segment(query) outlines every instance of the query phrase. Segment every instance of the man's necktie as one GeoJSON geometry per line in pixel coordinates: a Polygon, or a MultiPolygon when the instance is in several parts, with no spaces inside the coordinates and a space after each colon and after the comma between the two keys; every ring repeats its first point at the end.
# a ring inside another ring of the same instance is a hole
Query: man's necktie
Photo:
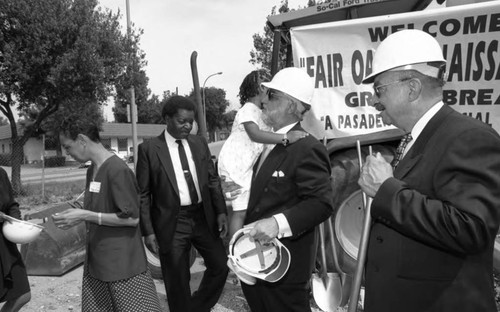
{"type": "Polygon", "coordinates": [[[175,140],[178,145],[178,147],[179,155],[184,175],[187,183],[192,204],[197,204],[198,202],[198,196],[192,175],[190,171],[186,154],[181,140],[175,140]]]}
{"type": "Polygon", "coordinates": [[[412,139],[411,135],[412,134],[408,133],[404,135],[400,142],[399,146],[397,147],[395,156],[391,163],[391,166],[395,169],[399,162],[403,157],[405,149],[408,144],[412,139]]]}
{"type": "Polygon", "coordinates": [[[256,173],[259,171],[264,161],[267,157],[271,151],[275,146],[275,144],[268,144],[264,145],[264,148],[258,160],[259,161],[256,173]]]}

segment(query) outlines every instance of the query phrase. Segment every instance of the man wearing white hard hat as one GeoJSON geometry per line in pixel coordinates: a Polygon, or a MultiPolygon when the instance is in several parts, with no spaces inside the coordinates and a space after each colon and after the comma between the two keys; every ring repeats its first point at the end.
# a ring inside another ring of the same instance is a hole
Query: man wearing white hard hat
{"type": "Polygon", "coordinates": [[[270,82],[262,84],[268,89],[268,98],[264,100],[263,113],[275,132],[283,135],[283,143],[266,148],[254,168],[254,177],[251,187],[249,202],[246,215],[245,224],[254,227],[247,234],[260,245],[264,246],[278,238],[279,244],[285,247],[280,254],[281,263],[290,264],[283,276],[283,271],[276,277],[265,274],[258,275],[253,285],[242,283],[243,291],[252,311],[259,312],[274,311],[310,311],[309,294],[307,287],[314,267],[317,242],[315,227],[329,217],[332,212],[332,189],[330,183],[331,171],[329,157],[325,147],[312,136],[308,136],[294,143],[288,141],[286,133],[292,130],[303,130],[299,122],[311,107],[314,88],[313,81],[304,70],[297,68],[285,68],[277,73],[270,82]]]}
{"type": "Polygon", "coordinates": [[[393,311],[418,312],[496,311],[493,286],[492,267],[493,246],[500,222],[500,137],[492,128],[481,122],[463,115],[442,103],[445,61],[439,44],[433,37],[420,30],[403,30],[388,36],[377,48],[373,61],[373,72],[365,78],[364,83],[373,83],[374,92],[373,103],[385,122],[395,125],[406,133],[391,165],[379,153],[367,157],[359,181],[362,190],[373,198],[371,209],[372,224],[365,268],[365,312],[389,312],[393,311]]]}

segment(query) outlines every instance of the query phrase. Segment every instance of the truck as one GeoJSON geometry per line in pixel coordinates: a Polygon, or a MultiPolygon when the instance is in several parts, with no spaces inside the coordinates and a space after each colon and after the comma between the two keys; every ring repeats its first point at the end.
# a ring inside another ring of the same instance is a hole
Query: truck
{"type": "MultiPolygon", "coordinates": [[[[334,237],[340,268],[351,279],[355,273],[364,217],[362,193],[357,183],[360,169],[357,148],[358,141],[364,158],[368,153],[368,147],[388,158],[392,158],[403,133],[394,127],[386,125],[379,119],[377,111],[369,105],[372,95],[372,85],[363,85],[361,81],[365,75],[370,73],[374,51],[380,42],[391,33],[404,29],[421,29],[434,36],[442,46],[448,73],[443,94],[443,102],[464,114],[485,122],[500,132],[500,52],[499,48],[500,16],[500,1],[448,0],[333,0],[307,8],[267,17],[267,24],[274,34],[271,69],[271,74],[275,74],[279,69],[283,54],[285,66],[303,67],[315,81],[314,108],[304,119],[302,126],[319,139],[325,139],[332,166],[331,178],[334,195],[334,237]]],[[[500,273],[500,242],[495,242],[494,269],[500,273]]],[[[327,266],[329,272],[335,271],[331,247],[327,253],[328,257],[327,266]]]]}

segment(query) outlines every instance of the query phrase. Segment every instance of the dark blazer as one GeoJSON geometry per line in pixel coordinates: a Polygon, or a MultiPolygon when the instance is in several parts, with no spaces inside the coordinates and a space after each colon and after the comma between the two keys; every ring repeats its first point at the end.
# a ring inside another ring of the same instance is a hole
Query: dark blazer
{"type": "MultiPolygon", "coordinates": [[[[3,233],[0,228],[0,297],[1,299],[9,293],[11,298],[9,300],[18,296],[22,295],[25,291],[29,291],[29,286],[21,255],[15,243],[11,242],[4,237],[3,233]],[[17,284],[22,284],[21,279],[25,280],[25,284],[27,285],[27,289],[16,294],[16,293],[22,289],[17,290],[17,284]],[[16,267],[16,271],[12,269],[16,267]]],[[[21,215],[18,204],[13,197],[13,191],[7,174],[3,168],[0,168],[0,212],[20,220],[21,215]]],[[[0,223],[0,227],[4,224],[0,223]]]]}
{"type": "MultiPolygon", "coordinates": [[[[177,217],[180,207],[180,199],[175,174],[166,140],[164,131],[160,136],[140,144],[138,148],[138,159],[136,174],[140,190],[141,216],[141,227],[143,236],[155,233],[161,252],[169,251],[176,227],[177,217]]],[[[206,141],[201,136],[189,135],[187,139],[194,159],[202,201],[207,222],[214,236],[219,236],[216,218],[218,214],[226,213],[226,206],[219,179],[215,171],[213,162],[206,141]]]]}
{"type": "MultiPolygon", "coordinates": [[[[291,254],[291,263],[288,272],[280,282],[289,283],[309,281],[314,267],[317,242],[315,227],[329,217],[332,212],[332,190],[330,182],[331,171],[329,157],[325,147],[311,135],[285,147],[279,143],[270,153],[255,176],[251,186],[249,202],[245,223],[246,224],[280,213],[284,213],[294,236],[280,240],[289,250],[291,254]],[[272,177],[273,173],[279,171],[283,172],[285,177],[272,177]]],[[[298,123],[292,130],[303,130],[298,123]]]]}
{"type": "Polygon", "coordinates": [[[493,288],[492,269],[492,258],[494,242],[500,223],[500,137],[492,128],[483,123],[460,114],[445,105],[429,122],[394,172],[394,177],[384,182],[374,198],[371,211],[373,222],[367,254],[365,312],[412,311],[419,312],[496,311],[493,288]]]}

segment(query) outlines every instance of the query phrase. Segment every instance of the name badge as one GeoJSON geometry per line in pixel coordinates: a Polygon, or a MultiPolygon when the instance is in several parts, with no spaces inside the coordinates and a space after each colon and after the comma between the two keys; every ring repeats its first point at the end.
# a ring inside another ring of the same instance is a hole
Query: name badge
{"type": "Polygon", "coordinates": [[[92,181],[90,184],[89,191],[95,193],[99,193],[100,191],[101,184],[100,182],[96,182],[92,181]]]}

